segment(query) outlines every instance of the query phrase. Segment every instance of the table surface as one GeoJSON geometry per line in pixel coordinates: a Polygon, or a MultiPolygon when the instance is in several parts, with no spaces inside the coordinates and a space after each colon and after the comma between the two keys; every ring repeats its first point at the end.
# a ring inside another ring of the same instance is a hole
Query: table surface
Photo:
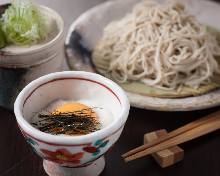
{"type": "MultiPolygon", "coordinates": [[[[150,111],[132,108],[125,127],[120,139],[115,146],[106,156],[106,166],[101,176],[123,175],[130,176],[139,175],[162,176],[170,176],[174,175],[183,176],[192,176],[196,175],[205,176],[220,176],[220,170],[219,165],[220,161],[220,131],[218,131],[190,142],[186,143],[180,146],[185,150],[185,156],[183,161],[173,166],[163,169],[159,167],[151,157],[147,157],[125,164],[119,155],[133,148],[142,144],[144,134],[151,131],[165,128],[169,131],[219,109],[220,107],[211,109],[191,112],[162,112],[150,111]]],[[[46,176],[42,166],[42,159],[35,154],[25,141],[18,128],[16,122],[13,112],[8,111],[0,108],[0,157],[0,176],[46,176]]],[[[35,0],[38,2],[49,6],[57,10],[63,17],[65,19],[66,31],[73,20],[87,9],[105,0],[35,0]]],[[[1,3],[8,2],[8,0],[1,0],[1,3]]]]}

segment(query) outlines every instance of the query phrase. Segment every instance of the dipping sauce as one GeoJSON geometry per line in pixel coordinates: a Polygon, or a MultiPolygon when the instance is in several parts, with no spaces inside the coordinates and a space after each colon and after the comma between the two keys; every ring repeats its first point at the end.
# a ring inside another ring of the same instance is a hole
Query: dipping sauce
{"type": "Polygon", "coordinates": [[[98,114],[94,111],[99,107],[90,107],[81,103],[77,102],[69,101],[58,101],[54,103],[53,103],[48,107],[44,110],[36,115],[34,118],[32,125],[36,128],[43,132],[44,132],[56,135],[69,135],[73,136],[84,135],[94,132],[101,129],[102,126],[98,114]]]}

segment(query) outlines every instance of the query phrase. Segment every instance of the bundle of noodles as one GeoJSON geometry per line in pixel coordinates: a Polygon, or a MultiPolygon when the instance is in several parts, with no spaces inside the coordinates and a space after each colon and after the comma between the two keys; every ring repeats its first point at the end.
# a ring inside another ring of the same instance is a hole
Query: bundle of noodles
{"type": "MultiPolygon", "coordinates": [[[[207,86],[202,93],[211,89],[217,86],[211,86],[213,75],[220,73],[220,69],[215,57],[220,56],[220,49],[216,37],[213,33],[209,32],[207,27],[199,23],[197,19],[193,16],[188,14],[183,5],[177,2],[171,1],[161,4],[150,0],[146,0],[134,6],[132,13],[128,14],[121,20],[110,23],[104,30],[104,34],[95,47],[92,56],[94,64],[101,68],[107,73],[110,73],[111,77],[118,82],[123,83],[127,83],[132,81],[136,81],[140,82],[146,86],[170,92],[174,91],[179,92],[187,88],[191,90],[195,90],[207,86]]],[[[184,95],[192,94],[188,92],[184,95]]]]}

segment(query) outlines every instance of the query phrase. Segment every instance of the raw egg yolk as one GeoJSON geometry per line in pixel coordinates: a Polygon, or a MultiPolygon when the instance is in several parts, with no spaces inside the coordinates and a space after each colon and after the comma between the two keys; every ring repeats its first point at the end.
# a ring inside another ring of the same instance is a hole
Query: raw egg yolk
{"type": "Polygon", "coordinates": [[[97,118],[97,114],[92,110],[91,109],[91,108],[83,104],[75,102],[69,102],[71,103],[66,103],[61,105],[57,107],[53,113],[55,114],[64,113],[73,112],[80,111],[78,112],[82,111],[89,116],[91,116],[97,118]]]}

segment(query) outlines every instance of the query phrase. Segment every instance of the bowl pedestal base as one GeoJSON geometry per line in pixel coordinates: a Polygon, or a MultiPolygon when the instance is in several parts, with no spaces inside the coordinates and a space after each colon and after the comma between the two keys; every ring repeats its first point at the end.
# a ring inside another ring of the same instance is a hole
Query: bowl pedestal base
{"type": "Polygon", "coordinates": [[[65,167],[63,167],[58,164],[54,163],[50,161],[45,160],[43,161],[43,165],[44,169],[49,176],[98,176],[103,170],[105,166],[105,161],[104,157],[101,157],[89,165],[87,166],[75,168],[65,167]]]}

